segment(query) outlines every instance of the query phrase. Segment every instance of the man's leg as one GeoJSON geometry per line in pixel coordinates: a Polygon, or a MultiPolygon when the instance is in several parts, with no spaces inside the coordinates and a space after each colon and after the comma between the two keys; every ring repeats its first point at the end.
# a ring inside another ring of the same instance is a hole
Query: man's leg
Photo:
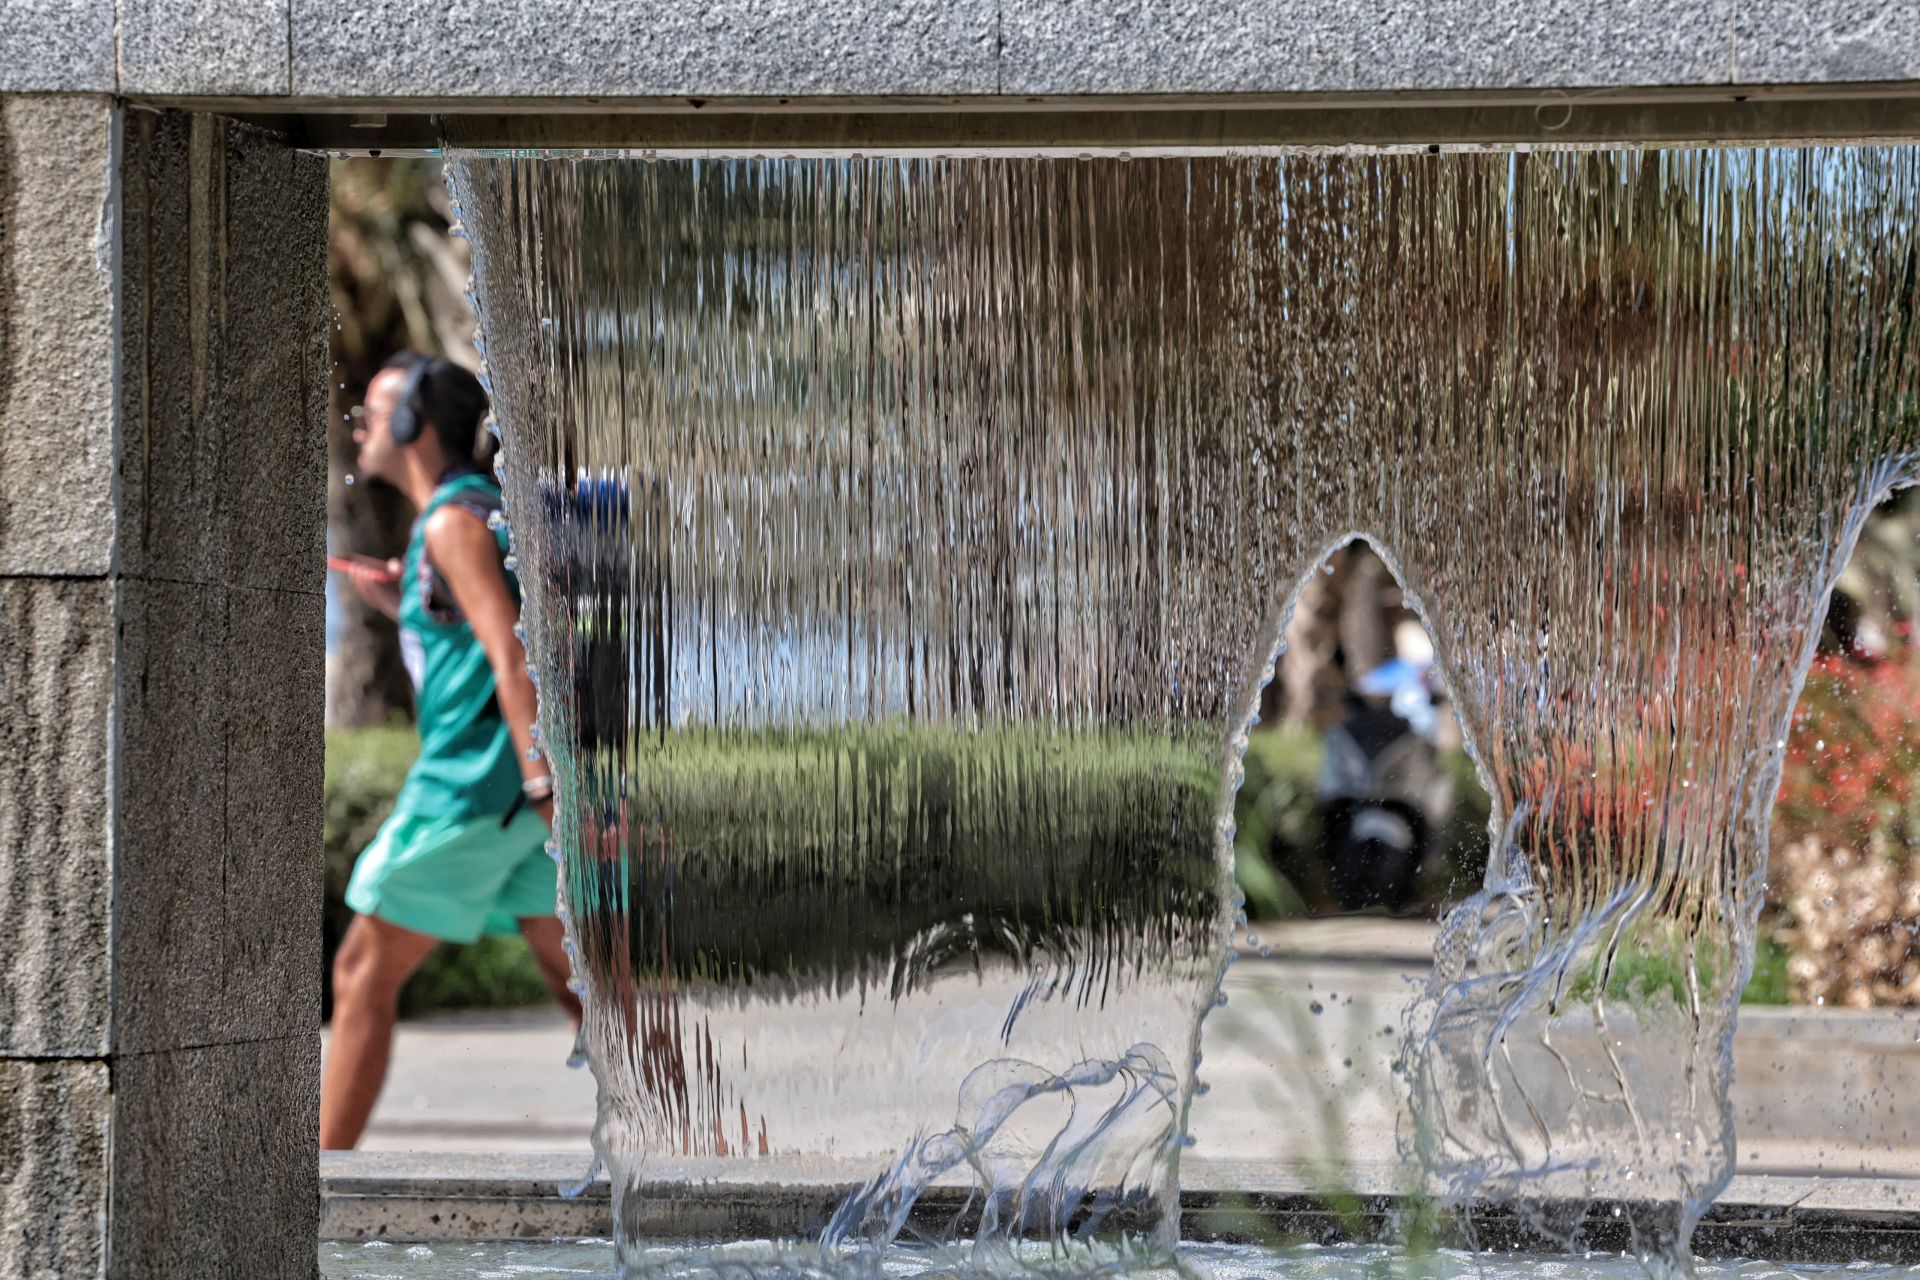
{"type": "Polygon", "coordinates": [[[570,975],[570,963],[565,951],[563,926],[556,916],[519,917],[517,923],[533,954],[543,978],[577,1031],[583,1014],[579,1001],[567,985],[570,975]]]}
{"type": "Polygon", "coordinates": [[[380,1094],[388,1066],[391,1037],[397,1014],[397,997],[403,985],[438,944],[438,939],[369,916],[355,915],[336,957],[334,968],[334,1004],[328,1053],[323,1068],[320,1126],[321,1149],[351,1149],[357,1144],[380,1094]]]}

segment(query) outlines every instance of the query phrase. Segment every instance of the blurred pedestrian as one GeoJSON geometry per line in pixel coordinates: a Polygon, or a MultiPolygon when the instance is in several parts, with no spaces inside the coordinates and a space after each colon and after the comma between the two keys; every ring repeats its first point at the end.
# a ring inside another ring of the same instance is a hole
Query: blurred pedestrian
{"type": "Polygon", "coordinates": [[[505,535],[489,518],[500,508],[500,489],[475,462],[476,445],[489,402],[476,377],[451,362],[408,351],[390,360],[368,387],[361,424],[354,433],[360,475],[392,484],[419,512],[403,562],[356,559],[339,564],[361,595],[400,624],[403,656],[415,689],[421,748],[388,819],[357,862],[345,898],[355,913],[334,963],[332,1033],[323,1072],[320,1146],[351,1149],[360,1139],[384,1083],[401,987],[438,944],[518,931],[526,938],[548,984],[578,1027],[579,1003],[569,991],[563,930],[555,914],[557,869],[545,851],[552,817],[553,783],[531,742],[536,697],[515,627],[520,615],[519,583],[504,563],[505,535]]]}

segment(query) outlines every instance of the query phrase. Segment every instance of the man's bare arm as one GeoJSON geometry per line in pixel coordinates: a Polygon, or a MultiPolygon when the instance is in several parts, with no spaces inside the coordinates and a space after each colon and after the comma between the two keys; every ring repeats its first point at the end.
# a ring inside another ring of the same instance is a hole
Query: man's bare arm
{"type": "MultiPolygon", "coordinates": [[[[400,603],[400,575],[404,566],[399,559],[385,561],[384,567],[391,579],[384,582],[356,572],[346,576],[359,596],[372,607],[390,619],[397,620],[400,603]]],[[[369,557],[356,557],[372,564],[376,562],[369,557]]]]}
{"type": "MultiPolygon", "coordinates": [[[[429,517],[425,530],[426,545],[436,571],[473,629],[494,670],[498,702],[507,722],[524,779],[548,775],[546,760],[528,760],[537,700],[523,647],[513,631],[520,612],[508,584],[494,533],[473,513],[458,507],[442,507],[429,517]]],[[[550,799],[536,806],[551,827],[552,808],[550,799]]]]}

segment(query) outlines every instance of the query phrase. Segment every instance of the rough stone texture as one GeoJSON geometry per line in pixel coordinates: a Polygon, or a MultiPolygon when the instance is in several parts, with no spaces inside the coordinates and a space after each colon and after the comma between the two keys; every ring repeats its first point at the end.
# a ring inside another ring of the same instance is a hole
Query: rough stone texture
{"type": "Polygon", "coordinates": [[[1213,92],[1284,92],[1348,88],[1354,82],[1351,13],[1341,8],[1287,5],[1265,0],[1227,0],[1202,6],[1177,0],[1118,0],[1111,4],[1064,5],[1044,0],[1006,0],[1003,19],[1002,90],[1011,94],[1037,94],[1213,92]]]}
{"type": "Polygon", "coordinates": [[[131,575],[314,593],[324,589],[325,451],[326,163],[289,150],[272,137],[211,117],[129,110],[125,127],[125,310],[123,568],[131,575]]]}
{"type": "Polygon", "coordinates": [[[289,0],[120,0],[120,88],[123,93],[212,94],[286,94],[290,79],[289,36],[289,0]]]}
{"type": "Polygon", "coordinates": [[[832,5],[796,0],[728,0],[706,5],[632,0],[118,0],[57,0],[0,0],[0,92],[81,91],[160,95],[403,97],[725,96],[1375,92],[1787,83],[1821,84],[1920,79],[1920,12],[1913,0],[1635,0],[1550,0],[1501,6],[1478,0],[1329,5],[1302,0],[1114,0],[973,0],[856,0],[832,5]]]}
{"type": "Polygon", "coordinates": [[[1122,94],[1348,92],[1555,87],[1580,88],[1725,82],[1733,66],[1729,0],[1708,5],[1682,0],[1650,0],[1629,7],[1595,0],[1490,6],[1479,0],[1445,0],[1338,6],[1246,0],[1197,5],[1177,0],[1121,0],[1112,4],[1064,4],[1054,0],[1006,0],[1001,90],[1007,94],[1122,94]]]}
{"type": "Polygon", "coordinates": [[[57,92],[111,93],[115,88],[115,0],[0,0],[0,93],[57,92]]]}
{"type": "Polygon", "coordinates": [[[101,1062],[0,1060],[0,1183],[0,1274],[19,1279],[78,1280],[103,1274],[110,1102],[108,1068],[101,1062]]]}
{"type": "Polygon", "coordinates": [[[288,151],[277,139],[210,118],[131,111],[126,126],[125,570],[122,836],[116,1010],[119,1047],[135,1051],[221,1043],[310,1030],[316,1017],[323,649],[325,162],[288,151]]]}
{"type": "Polygon", "coordinates": [[[110,1240],[111,1274],[117,1280],[150,1277],[243,1277],[247,1280],[310,1280],[317,1272],[318,1203],[316,1166],[319,1060],[318,1032],[247,1043],[125,1056],[115,1064],[110,1240]]]}
{"type": "Polygon", "coordinates": [[[120,931],[114,942],[116,1049],[135,1051],[243,1038],[224,1035],[226,875],[223,807],[225,754],[227,622],[223,588],[132,579],[125,583],[122,602],[121,783],[115,884],[120,931]]]}
{"type": "Polygon", "coordinates": [[[226,594],[230,660],[225,681],[230,711],[225,728],[224,842],[227,882],[222,906],[228,1033],[279,1035],[317,1032],[320,1001],[322,910],[324,896],[323,799],[325,610],[323,595],[233,588],[226,594]]]}
{"type": "MultiPolygon", "coordinates": [[[[277,140],[237,128],[227,133],[224,333],[221,339],[221,376],[229,408],[222,426],[225,473],[247,480],[230,491],[225,527],[229,543],[225,582],[236,586],[303,592],[318,599],[325,592],[326,504],[326,381],[331,362],[327,338],[330,309],[327,236],[328,164],[322,157],[292,152],[277,140]]],[[[307,649],[318,676],[322,646],[307,649]]]]}
{"type": "Polygon", "coordinates": [[[318,1021],[323,681],[325,164],[262,134],[205,117],[130,111],[126,126],[125,580],[121,637],[123,760],[115,979],[116,1047],[132,1053],[233,1042],[310,1031],[318,1021]]]}
{"type": "Polygon", "coordinates": [[[58,1055],[65,1061],[0,1061],[0,1275],[313,1275],[314,1269],[322,759],[326,163],[259,131],[209,118],[131,110],[117,123],[99,100],[1,100],[7,147],[0,173],[6,314],[31,321],[10,325],[0,370],[28,372],[0,390],[0,556],[0,685],[0,732],[11,747],[0,769],[0,891],[15,921],[0,952],[0,1054],[58,1055]],[[93,206],[86,220],[64,215],[91,180],[93,206]],[[97,394],[93,438],[69,425],[97,394]],[[32,354],[68,350],[88,378],[32,354]]]}
{"type": "Polygon", "coordinates": [[[121,760],[115,875],[113,1207],[109,1272],[116,1277],[192,1275],[312,1276],[315,1264],[323,667],[326,164],[260,132],[211,118],[129,110],[124,131],[125,266],[119,727],[121,760]]]}
{"type": "Polygon", "coordinates": [[[112,176],[111,107],[106,99],[21,96],[0,98],[0,575],[104,574],[113,555],[113,327],[111,209],[112,176]]]}
{"type": "Polygon", "coordinates": [[[1729,82],[1733,66],[1731,24],[1733,0],[1640,0],[1630,5],[1611,0],[1549,0],[1520,4],[1491,4],[1483,0],[1394,0],[1390,4],[1353,10],[1356,88],[1376,90],[1623,88],[1662,84],[1707,86],[1729,82]]]}
{"type": "Polygon", "coordinates": [[[1742,83],[1826,83],[1856,81],[1920,80],[1920,4],[1903,0],[1740,0],[1737,9],[1734,76],[1742,83]]]}
{"type": "Polygon", "coordinates": [[[113,673],[112,585],[104,579],[0,579],[0,741],[7,745],[0,757],[0,898],[8,917],[6,945],[0,949],[0,1056],[97,1056],[106,1053],[109,1023],[108,927],[110,850],[106,766],[113,673]]]}
{"type": "Polygon", "coordinates": [[[525,0],[503,5],[487,0],[293,0],[294,93],[329,95],[612,95],[665,96],[895,94],[983,94],[996,89],[996,0],[728,0],[698,5],[669,0],[525,0]]]}

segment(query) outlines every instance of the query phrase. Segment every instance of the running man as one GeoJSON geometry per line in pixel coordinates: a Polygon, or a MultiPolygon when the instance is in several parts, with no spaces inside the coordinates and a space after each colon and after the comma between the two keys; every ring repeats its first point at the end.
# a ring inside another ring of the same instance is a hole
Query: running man
{"type": "Polygon", "coordinates": [[[392,359],[370,384],[356,438],[359,473],[397,487],[419,510],[404,561],[349,575],[360,595],[400,623],[403,654],[415,688],[421,748],[391,814],[356,864],[345,898],[355,914],[335,960],[333,1029],[323,1072],[320,1142],[322,1149],[350,1149],[358,1143],[384,1083],[400,988],[441,941],[469,942],[484,934],[523,933],[548,984],[578,1027],[580,1006],[566,987],[569,972],[561,926],[555,915],[556,868],[544,850],[552,815],[552,784],[544,760],[530,759],[536,696],[514,628],[520,613],[518,583],[504,565],[505,535],[488,524],[500,504],[500,489],[472,460],[489,401],[475,376],[451,362],[408,352],[392,359]]]}

